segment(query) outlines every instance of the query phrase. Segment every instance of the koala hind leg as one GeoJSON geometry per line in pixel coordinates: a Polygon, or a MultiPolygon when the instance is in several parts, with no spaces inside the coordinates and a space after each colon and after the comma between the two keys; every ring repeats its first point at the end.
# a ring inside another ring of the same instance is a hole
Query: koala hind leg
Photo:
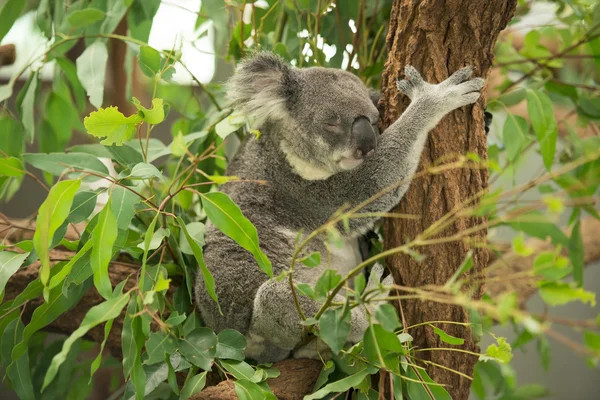
{"type": "MultiPolygon", "coordinates": [[[[264,282],[257,292],[254,302],[252,321],[247,334],[248,344],[246,355],[260,362],[272,362],[287,358],[303,339],[303,327],[294,302],[291,290],[287,281],[272,281],[264,282]]],[[[368,320],[365,308],[361,306],[353,308],[351,314],[351,328],[348,340],[352,343],[362,340],[363,335],[368,326],[368,320]]],[[[304,296],[299,295],[298,299],[304,314],[308,317],[314,316],[322,305],[304,296]]],[[[321,350],[322,344],[312,342],[302,348],[294,356],[298,358],[318,358],[318,354],[321,350]]],[[[378,263],[373,269],[367,286],[367,290],[377,287],[384,269],[378,263]]],[[[343,303],[346,299],[338,294],[333,301],[343,303]]],[[[387,285],[393,282],[391,276],[380,283],[387,285]]]]}

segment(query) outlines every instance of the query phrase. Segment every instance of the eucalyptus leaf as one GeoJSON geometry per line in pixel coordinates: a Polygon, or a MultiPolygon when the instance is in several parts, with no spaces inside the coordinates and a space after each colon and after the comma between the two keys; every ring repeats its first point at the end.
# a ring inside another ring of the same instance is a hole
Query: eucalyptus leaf
{"type": "Polygon", "coordinates": [[[323,313],[319,320],[319,336],[331,349],[335,355],[339,353],[345,344],[350,333],[350,328],[351,316],[349,306],[347,305],[341,308],[329,308],[323,313]]]}
{"type": "Polygon", "coordinates": [[[11,276],[16,272],[26,259],[29,255],[29,253],[18,253],[7,251],[0,251],[0,298],[4,291],[7,283],[11,276]]]}
{"type": "Polygon", "coordinates": [[[108,300],[93,307],[87,312],[79,327],[64,342],[61,352],[56,355],[52,360],[52,362],[45,376],[42,391],[54,380],[59,368],[65,360],[74,342],[85,335],[89,330],[98,325],[111,319],[117,318],[129,300],[129,292],[109,298],[108,300]]]}
{"type": "Polygon", "coordinates": [[[90,103],[97,108],[101,108],[103,100],[105,75],[108,57],[108,53],[106,43],[100,40],[97,40],[86,48],[82,54],[76,59],[77,71],[77,75],[82,85],[85,89],[89,98],[90,103]]]}
{"type": "Polygon", "coordinates": [[[192,376],[188,379],[186,381],[183,387],[179,396],[179,400],[186,400],[198,393],[205,387],[206,382],[206,378],[207,372],[202,372],[202,373],[192,376]]]}
{"type": "Polygon", "coordinates": [[[91,258],[91,265],[93,272],[94,284],[99,293],[106,299],[110,298],[112,294],[112,286],[108,272],[108,267],[113,255],[113,246],[117,237],[118,231],[117,221],[111,210],[111,202],[109,201],[100,213],[97,224],[93,231],[91,239],[92,243],[91,258]]]}
{"type": "Polygon", "coordinates": [[[258,234],[256,229],[252,223],[244,216],[239,208],[225,193],[219,192],[212,192],[201,195],[202,203],[209,219],[217,228],[239,244],[243,248],[252,253],[256,260],[260,269],[270,277],[273,275],[271,263],[264,252],[260,248],[258,234]]]}
{"type": "MultiPolygon", "coordinates": [[[[75,194],[79,188],[81,182],[77,180],[73,181],[67,180],[59,182],[51,188],[47,198],[40,207],[36,223],[36,230],[33,240],[34,247],[40,259],[41,263],[39,273],[42,284],[47,287],[50,276],[50,256],[49,249],[56,230],[61,226],[68,216],[75,194]]],[[[48,295],[46,292],[44,298],[48,301],[48,295]]]]}
{"type": "Polygon", "coordinates": [[[214,359],[216,351],[217,337],[212,330],[205,328],[197,328],[181,339],[179,339],[179,350],[184,357],[191,363],[201,368],[206,371],[210,371],[212,362],[214,359]]]}

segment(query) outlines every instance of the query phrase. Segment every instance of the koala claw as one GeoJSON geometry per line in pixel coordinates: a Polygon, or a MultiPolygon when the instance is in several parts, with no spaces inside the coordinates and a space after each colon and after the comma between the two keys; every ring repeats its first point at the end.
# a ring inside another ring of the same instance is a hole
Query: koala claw
{"type": "Polygon", "coordinates": [[[370,274],[367,286],[370,290],[375,288],[380,284],[381,280],[381,275],[382,277],[384,270],[384,268],[381,264],[377,263],[372,267],[370,274]]]}
{"type": "Polygon", "coordinates": [[[392,275],[389,275],[381,282],[383,286],[389,286],[394,284],[394,280],[392,275]]]}
{"type": "Polygon", "coordinates": [[[425,82],[424,81],[419,72],[413,67],[409,65],[408,64],[405,68],[405,75],[408,81],[412,84],[416,86],[418,86],[425,82]]]}
{"type": "MultiPolygon", "coordinates": [[[[377,263],[373,267],[370,274],[369,279],[367,286],[367,290],[377,289],[380,285],[385,286],[389,286],[394,283],[393,276],[389,274],[382,282],[381,278],[384,272],[384,268],[381,264],[377,263]]],[[[378,297],[387,297],[389,294],[389,290],[384,290],[376,296],[378,297]]],[[[381,303],[380,301],[376,303],[381,303]]]]}
{"type": "Polygon", "coordinates": [[[415,91],[425,85],[425,82],[418,71],[413,67],[408,64],[405,68],[405,80],[398,80],[396,83],[398,89],[407,96],[412,99],[415,91]]]}
{"type": "Polygon", "coordinates": [[[467,81],[471,76],[473,72],[473,67],[467,66],[457,71],[448,78],[444,83],[445,86],[459,85],[460,84],[467,81]]]}

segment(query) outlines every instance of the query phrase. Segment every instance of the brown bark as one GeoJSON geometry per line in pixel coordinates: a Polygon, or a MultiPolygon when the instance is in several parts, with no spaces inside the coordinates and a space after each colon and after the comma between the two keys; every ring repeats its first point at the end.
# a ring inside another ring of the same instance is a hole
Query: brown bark
{"type": "MultiPolygon", "coordinates": [[[[408,104],[408,98],[399,95],[395,83],[405,65],[413,65],[429,82],[441,82],[453,72],[466,65],[475,66],[475,75],[486,77],[492,64],[493,48],[499,33],[511,19],[517,0],[395,0],[392,10],[388,40],[389,55],[382,82],[384,114],[383,125],[388,126],[395,121],[408,104]]],[[[487,170],[461,169],[416,179],[395,212],[420,215],[420,220],[387,220],[384,226],[386,248],[393,248],[404,244],[408,238],[414,238],[434,222],[470,197],[487,188],[487,170]]],[[[445,155],[475,153],[485,160],[487,156],[486,138],[484,133],[483,108],[485,101],[483,97],[473,106],[457,110],[444,118],[435,130],[431,132],[421,159],[421,167],[426,167],[445,155]]],[[[397,282],[407,286],[440,285],[447,281],[461,263],[471,246],[463,241],[429,246],[418,250],[427,257],[421,263],[406,255],[399,254],[387,260],[397,282]]],[[[429,302],[408,301],[401,304],[407,325],[437,320],[468,321],[467,311],[459,307],[429,302]]],[[[470,375],[478,358],[454,352],[435,351],[421,353],[423,358],[470,375]]],[[[470,381],[444,369],[430,367],[427,372],[437,382],[448,385],[448,391],[454,399],[467,399],[470,391],[470,381]]],[[[409,331],[415,339],[414,345],[420,348],[448,347],[429,329],[419,327],[409,331]]],[[[464,348],[475,352],[479,350],[469,331],[456,325],[443,325],[442,329],[453,335],[466,338],[464,348]]],[[[448,236],[484,222],[482,218],[458,220],[437,237],[448,236]]],[[[483,275],[487,262],[487,250],[472,247],[474,266],[472,274],[483,275]]],[[[478,242],[485,240],[485,229],[470,238],[478,242]]],[[[473,298],[481,298],[483,287],[472,287],[473,298]]]]}

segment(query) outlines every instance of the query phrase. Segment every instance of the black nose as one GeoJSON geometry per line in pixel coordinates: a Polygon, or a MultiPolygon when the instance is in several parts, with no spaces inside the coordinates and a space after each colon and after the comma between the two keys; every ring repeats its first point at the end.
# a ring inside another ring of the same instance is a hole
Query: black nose
{"type": "Polygon", "coordinates": [[[352,129],[352,136],[357,149],[355,154],[356,158],[363,158],[371,154],[376,149],[377,141],[377,136],[369,120],[363,116],[354,121],[352,129]]]}

